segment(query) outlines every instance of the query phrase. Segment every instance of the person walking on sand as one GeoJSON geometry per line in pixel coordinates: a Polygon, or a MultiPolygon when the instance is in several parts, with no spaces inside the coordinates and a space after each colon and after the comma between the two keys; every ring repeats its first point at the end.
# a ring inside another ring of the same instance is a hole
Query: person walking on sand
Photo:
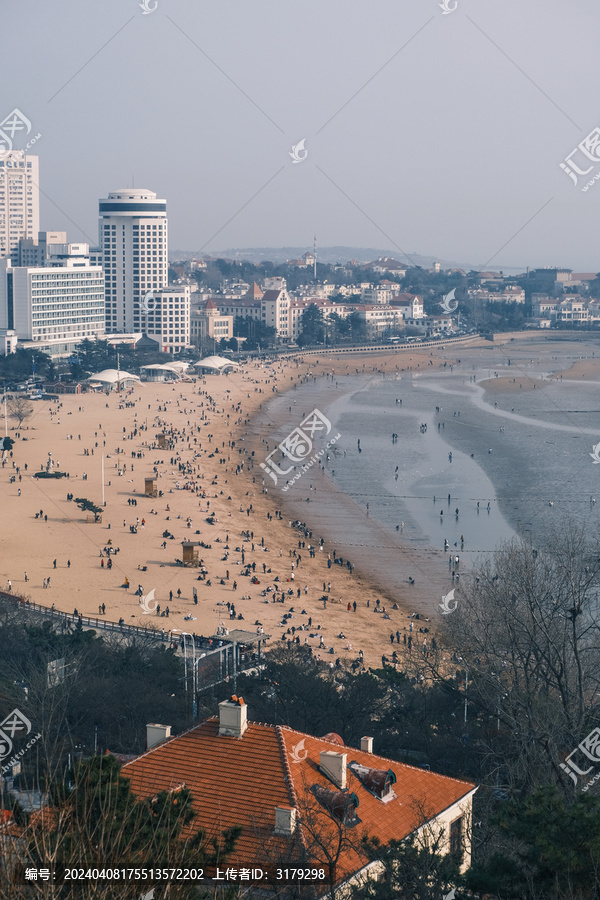
{"type": "Polygon", "coordinates": [[[25,571],[24,576],[24,580],[26,584],[28,581],[28,575],[26,571],[25,571]]]}
{"type": "Polygon", "coordinates": [[[8,591],[11,592],[12,588],[12,584],[11,580],[8,580],[8,591]]]}

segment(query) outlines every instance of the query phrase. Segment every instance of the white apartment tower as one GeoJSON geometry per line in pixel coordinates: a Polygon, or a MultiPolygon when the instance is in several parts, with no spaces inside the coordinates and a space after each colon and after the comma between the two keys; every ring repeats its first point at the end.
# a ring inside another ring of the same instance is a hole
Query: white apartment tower
{"type": "Polygon", "coordinates": [[[153,293],[153,298],[145,304],[152,309],[147,315],[148,321],[146,332],[147,336],[156,341],[162,353],[176,354],[190,345],[190,322],[191,290],[189,285],[167,287],[153,293]]]}
{"type": "Polygon", "coordinates": [[[0,157],[0,258],[12,256],[14,261],[18,261],[19,240],[27,238],[37,239],[39,228],[39,160],[37,156],[25,155],[24,151],[12,151],[0,157]]]}
{"type": "Polygon", "coordinates": [[[166,200],[157,199],[155,192],[139,189],[128,189],[110,193],[108,198],[99,201],[99,240],[105,277],[106,329],[107,333],[161,332],[163,322],[153,320],[160,313],[157,305],[143,300],[147,295],[168,285],[167,217],[166,200]]]}

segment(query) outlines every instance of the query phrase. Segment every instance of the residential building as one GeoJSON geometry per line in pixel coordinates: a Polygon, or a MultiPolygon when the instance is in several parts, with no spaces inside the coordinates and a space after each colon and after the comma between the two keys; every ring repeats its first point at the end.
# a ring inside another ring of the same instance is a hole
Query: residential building
{"type": "MultiPolygon", "coordinates": [[[[372,737],[362,737],[359,748],[346,746],[339,735],[331,733],[319,738],[284,727],[248,721],[248,708],[243,699],[236,696],[219,704],[219,717],[213,717],[175,737],[170,737],[170,726],[147,725],[147,752],[122,766],[121,774],[129,779],[134,795],[150,800],[162,791],[175,791],[184,785],[191,791],[196,824],[204,829],[209,839],[216,839],[226,829],[237,825],[242,829],[233,852],[224,864],[238,868],[259,865],[265,870],[270,867],[306,865],[319,868],[327,862],[322,848],[325,841],[337,859],[334,878],[338,886],[381,871],[381,865],[371,862],[359,844],[362,834],[379,840],[382,845],[416,834],[439,837],[443,852],[462,851],[462,869],[468,868],[471,860],[472,802],[476,785],[382,757],[374,753],[372,737]]],[[[325,882],[317,896],[330,896],[325,882]]]]}
{"type": "Polygon", "coordinates": [[[571,272],[566,283],[569,288],[576,286],[581,287],[587,291],[589,287],[590,282],[595,281],[597,277],[597,273],[579,273],[571,272]]]}
{"type": "Polygon", "coordinates": [[[158,343],[160,351],[164,353],[175,354],[190,346],[190,316],[191,294],[189,284],[167,287],[152,292],[152,297],[148,297],[144,300],[141,318],[145,334],[158,343]]]}
{"type": "Polygon", "coordinates": [[[261,299],[256,299],[252,295],[236,300],[221,297],[213,294],[212,299],[215,303],[221,316],[231,316],[234,320],[234,325],[236,318],[259,320],[259,322],[262,318],[261,299]]]}
{"type": "Polygon", "coordinates": [[[86,267],[90,265],[89,246],[87,243],[67,243],[66,241],[61,243],[52,243],[46,244],[46,261],[39,264],[49,267],[60,267],[67,265],[74,268],[81,267],[86,267]]]}
{"type": "Polygon", "coordinates": [[[408,293],[398,293],[393,296],[389,302],[391,306],[401,312],[404,320],[408,324],[413,324],[413,320],[423,319],[425,316],[422,297],[408,293]]]}
{"type": "Polygon", "coordinates": [[[590,313],[586,302],[577,297],[568,297],[557,304],[554,310],[550,317],[557,322],[580,324],[589,322],[590,317],[590,313]]]}
{"type": "Polygon", "coordinates": [[[254,302],[262,300],[263,294],[263,290],[254,282],[245,295],[244,299],[248,299],[254,302]]]}
{"type": "Polygon", "coordinates": [[[377,260],[367,264],[364,268],[372,270],[378,274],[385,274],[390,273],[402,278],[406,275],[407,267],[393,258],[387,257],[382,257],[377,259],[377,260]]]}
{"type": "Polygon", "coordinates": [[[521,304],[525,304],[525,290],[516,285],[507,285],[496,291],[493,291],[480,288],[468,291],[469,296],[473,298],[487,303],[494,302],[515,302],[521,304]]]}
{"type": "Polygon", "coordinates": [[[552,316],[560,302],[559,299],[542,294],[532,294],[532,313],[533,317],[552,316]]]}
{"type": "Polygon", "coordinates": [[[0,356],[5,356],[10,354],[16,352],[18,341],[18,335],[14,329],[0,328],[0,356]]]}
{"type": "Polygon", "coordinates": [[[376,304],[370,305],[364,304],[360,304],[353,307],[352,311],[356,310],[365,324],[366,330],[367,338],[372,339],[377,339],[382,337],[387,331],[398,331],[404,328],[404,321],[402,311],[390,305],[376,304]]]}
{"type": "MultiPolygon", "coordinates": [[[[105,281],[106,311],[106,330],[113,332],[134,332],[142,329],[144,312],[143,301],[147,294],[158,291],[168,285],[168,234],[166,200],[158,199],[155,193],[142,189],[129,189],[109,193],[108,198],[99,200],[99,243],[102,250],[105,281]]],[[[162,322],[154,321],[151,314],[145,321],[154,334],[162,333],[162,322]]]]}
{"type": "Polygon", "coordinates": [[[18,246],[18,252],[15,257],[16,264],[22,267],[33,266],[42,266],[47,265],[50,256],[49,247],[56,245],[65,245],[67,242],[67,232],[47,231],[40,232],[34,237],[27,237],[20,240],[18,246]]]}
{"type": "Polygon", "coordinates": [[[320,283],[301,286],[297,292],[300,296],[300,299],[313,296],[320,297],[328,297],[339,292],[340,290],[340,286],[333,283],[320,283]]]}
{"type": "Polygon", "coordinates": [[[185,264],[188,272],[190,274],[197,271],[203,271],[207,269],[207,263],[202,259],[198,259],[192,258],[185,264]]]}
{"type": "Polygon", "coordinates": [[[0,159],[0,258],[10,257],[18,261],[19,240],[26,238],[35,238],[39,230],[39,156],[26,155],[23,151],[11,151],[0,159]]]}
{"type": "Polygon", "coordinates": [[[288,331],[288,337],[292,340],[296,341],[302,330],[302,317],[304,313],[310,306],[315,305],[321,312],[325,321],[334,314],[344,318],[352,311],[352,307],[347,307],[324,298],[310,298],[299,300],[291,300],[289,306],[288,331]]]}
{"type": "Polygon", "coordinates": [[[535,277],[543,276],[551,278],[553,281],[564,284],[570,281],[572,270],[567,268],[555,267],[547,267],[530,270],[529,274],[530,276],[535,277]]]}
{"type": "Polygon", "coordinates": [[[264,279],[263,284],[263,290],[285,290],[287,286],[286,279],[281,276],[275,276],[273,277],[269,277],[264,279]]]}
{"type": "Polygon", "coordinates": [[[233,337],[234,315],[222,315],[216,303],[210,298],[191,311],[191,320],[190,337],[192,345],[199,346],[204,340],[211,339],[216,342],[224,339],[228,340],[233,337]]]}
{"type": "Polygon", "coordinates": [[[445,333],[451,333],[454,329],[454,323],[451,316],[443,315],[433,315],[426,318],[428,334],[445,333]]]}
{"type": "Polygon", "coordinates": [[[361,290],[360,286],[351,284],[349,285],[341,285],[337,286],[336,294],[337,293],[344,297],[359,297],[361,294],[361,290]]]}
{"type": "Polygon", "coordinates": [[[378,285],[361,289],[361,298],[365,304],[374,304],[379,303],[384,304],[388,304],[393,296],[398,292],[398,284],[385,279],[378,285]]]}
{"type": "Polygon", "coordinates": [[[60,265],[36,267],[13,267],[10,259],[0,259],[0,329],[16,330],[20,344],[57,356],[69,355],[81,340],[105,337],[104,308],[104,286],[102,270],[99,266],[82,265],[67,256],[60,265]]]}
{"type": "Polygon", "coordinates": [[[289,336],[289,310],[290,298],[285,289],[280,290],[266,290],[263,295],[261,301],[261,317],[264,324],[275,328],[277,336],[282,339],[287,339],[289,336]]]}
{"type": "Polygon", "coordinates": [[[230,299],[239,299],[247,295],[250,290],[250,285],[242,281],[234,279],[226,279],[221,283],[220,292],[223,297],[230,299]]]}
{"type": "Polygon", "coordinates": [[[91,265],[98,265],[103,266],[103,253],[101,247],[89,247],[89,257],[91,265]]]}

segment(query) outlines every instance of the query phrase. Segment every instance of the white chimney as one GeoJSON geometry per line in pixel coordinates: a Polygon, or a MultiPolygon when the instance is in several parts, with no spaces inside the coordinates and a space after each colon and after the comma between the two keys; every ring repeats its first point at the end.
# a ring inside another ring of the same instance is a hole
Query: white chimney
{"type": "Polygon", "coordinates": [[[234,695],[231,699],[219,703],[219,736],[225,736],[242,737],[248,727],[247,716],[247,706],[242,698],[234,695]]]}
{"type": "Polygon", "coordinates": [[[164,725],[153,723],[149,723],[146,727],[147,731],[146,748],[149,749],[167,738],[171,736],[171,725],[164,725]]]}
{"type": "Polygon", "coordinates": [[[295,832],[296,826],[296,816],[297,812],[295,808],[283,807],[275,807],[275,834],[289,836],[295,832]]]}
{"type": "Polygon", "coordinates": [[[346,768],[347,754],[330,751],[321,751],[320,756],[320,771],[324,774],[342,790],[346,790],[346,768]]]}
{"type": "Polygon", "coordinates": [[[363,736],[361,739],[361,751],[368,753],[373,753],[373,737],[363,736]]]}

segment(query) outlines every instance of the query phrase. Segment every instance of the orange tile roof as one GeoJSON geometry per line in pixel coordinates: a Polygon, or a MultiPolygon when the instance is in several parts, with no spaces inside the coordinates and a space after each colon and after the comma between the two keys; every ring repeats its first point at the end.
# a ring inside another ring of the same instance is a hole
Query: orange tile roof
{"type": "MultiPolygon", "coordinates": [[[[335,826],[323,812],[314,795],[314,787],[337,791],[331,780],[319,771],[320,751],[326,750],[347,754],[347,792],[357,795],[359,824],[350,829],[355,846],[365,832],[378,837],[382,843],[405,837],[421,825],[419,810],[424,810],[428,818],[433,818],[476,789],[473,784],[394,761],[343,745],[332,735],[316,738],[288,728],[250,722],[243,737],[218,736],[219,720],[214,717],[178,736],[170,738],[123,766],[122,774],[130,778],[133,792],[140,797],[151,796],[184,783],[191,791],[197,816],[193,825],[204,827],[210,836],[237,824],[243,828],[230,864],[248,866],[264,864],[291,849],[291,839],[274,835],[275,807],[297,807],[299,821],[305,815],[321,817],[321,827],[335,835],[335,826]],[[372,794],[350,768],[352,762],[379,770],[392,770],[396,777],[393,798],[385,803],[372,794]]],[[[357,847],[344,848],[339,863],[338,878],[362,868],[368,862],[357,847]]],[[[302,838],[309,850],[312,842],[302,827],[302,838]]]]}
{"type": "MultiPolygon", "coordinates": [[[[354,829],[358,838],[368,832],[369,836],[378,838],[383,845],[393,839],[401,840],[423,824],[420,812],[424,812],[430,820],[476,789],[474,784],[394,761],[363,751],[339,745],[337,741],[329,741],[324,738],[315,738],[284,727],[280,729],[284,748],[290,762],[292,784],[301,807],[308,791],[315,784],[331,790],[334,783],[319,770],[321,750],[347,753],[347,792],[356,794],[359,800],[357,815],[360,821],[354,829]],[[385,802],[373,795],[349,767],[354,761],[360,765],[381,770],[392,770],[397,778],[393,787],[395,798],[385,802]],[[294,749],[301,740],[303,744],[300,752],[294,749]]],[[[366,864],[367,859],[350,846],[340,857],[340,875],[356,871],[366,864]]]]}
{"type": "Polygon", "coordinates": [[[251,722],[242,738],[218,736],[219,718],[211,718],[181,735],[164,741],[122,768],[122,774],[130,778],[133,792],[139,796],[151,796],[185,782],[194,799],[194,810],[197,816],[193,824],[203,828],[211,835],[236,825],[242,826],[242,833],[236,847],[235,864],[252,866],[264,861],[266,848],[272,853],[285,852],[286,840],[273,835],[276,806],[291,807],[294,800],[288,786],[283,756],[276,730],[271,726],[251,722]]]}

